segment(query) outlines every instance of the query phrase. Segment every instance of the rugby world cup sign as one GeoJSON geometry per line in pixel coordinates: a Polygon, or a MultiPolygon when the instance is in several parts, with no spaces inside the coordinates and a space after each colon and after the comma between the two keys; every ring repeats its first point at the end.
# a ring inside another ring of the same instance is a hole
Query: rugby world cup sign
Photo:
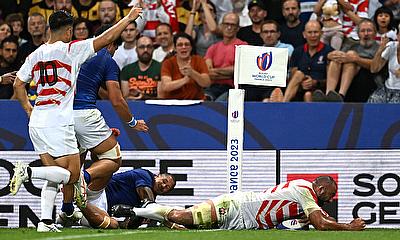
{"type": "Polygon", "coordinates": [[[235,86],[239,84],[245,84],[269,86],[286,87],[288,56],[288,50],[284,48],[265,47],[245,45],[241,45],[236,47],[235,54],[235,86]]]}

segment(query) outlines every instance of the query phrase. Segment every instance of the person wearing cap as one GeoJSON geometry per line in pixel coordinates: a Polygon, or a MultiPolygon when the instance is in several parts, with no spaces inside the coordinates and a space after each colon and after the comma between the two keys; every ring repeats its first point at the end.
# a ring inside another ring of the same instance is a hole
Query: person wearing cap
{"type": "Polygon", "coordinates": [[[241,27],[238,32],[237,37],[241,40],[246,42],[250,45],[261,46],[264,44],[262,38],[260,37],[261,27],[262,22],[263,22],[267,15],[267,11],[264,4],[261,0],[251,0],[248,5],[249,14],[250,20],[251,18],[252,25],[244,27],[241,27]]]}

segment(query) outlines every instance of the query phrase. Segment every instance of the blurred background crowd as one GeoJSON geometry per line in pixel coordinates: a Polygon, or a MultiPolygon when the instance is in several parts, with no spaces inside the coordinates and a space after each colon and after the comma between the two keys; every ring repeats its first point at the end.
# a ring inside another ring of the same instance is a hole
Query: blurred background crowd
{"type": "MultiPolygon", "coordinates": [[[[289,58],[287,88],[262,87],[243,85],[246,101],[281,102],[298,101],[400,103],[400,48],[399,44],[400,0],[99,0],[0,0],[0,99],[14,99],[13,82],[16,72],[28,56],[48,39],[48,18],[54,11],[63,10],[70,12],[75,18],[73,33],[75,40],[83,40],[92,37],[100,26],[113,24],[126,14],[132,6],[143,7],[143,16],[130,24],[123,32],[117,48],[109,51],[121,71],[118,79],[124,98],[131,100],[162,99],[193,99],[211,101],[226,101],[228,89],[233,88],[234,50],[236,45],[249,45],[284,48],[288,48],[289,58]]],[[[36,100],[36,86],[32,83],[27,90],[30,100],[36,100]]],[[[99,99],[107,98],[106,88],[99,92],[99,99]]]]}

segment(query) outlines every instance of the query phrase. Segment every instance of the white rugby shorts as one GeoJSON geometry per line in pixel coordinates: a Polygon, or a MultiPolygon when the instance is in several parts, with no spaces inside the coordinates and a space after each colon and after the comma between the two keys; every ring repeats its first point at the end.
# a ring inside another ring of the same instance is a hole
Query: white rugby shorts
{"type": "Polygon", "coordinates": [[[63,126],[48,128],[29,127],[29,134],[34,147],[35,151],[41,154],[47,153],[54,157],[58,157],[62,156],[80,153],[79,152],[73,124],[67,126],[63,126]]]}
{"type": "Polygon", "coordinates": [[[242,213],[240,207],[240,200],[245,196],[240,192],[232,194],[224,194],[217,197],[211,200],[214,204],[218,221],[219,229],[245,229],[245,226],[242,213]]]}
{"type": "Polygon", "coordinates": [[[74,115],[75,129],[76,137],[79,143],[80,147],[86,150],[91,149],[97,146],[102,142],[111,136],[112,132],[109,127],[106,123],[101,113],[98,109],[83,109],[81,110],[74,110],[74,115]]]}

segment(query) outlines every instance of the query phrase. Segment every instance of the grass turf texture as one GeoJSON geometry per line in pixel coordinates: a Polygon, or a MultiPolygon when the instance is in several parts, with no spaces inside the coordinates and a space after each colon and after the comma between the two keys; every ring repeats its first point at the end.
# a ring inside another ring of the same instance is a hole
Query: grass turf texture
{"type": "Polygon", "coordinates": [[[257,230],[229,231],[211,230],[193,230],[181,231],[171,230],[164,228],[153,228],[134,230],[107,230],[85,229],[63,229],[63,233],[37,233],[35,228],[5,229],[0,229],[0,238],[5,240],[20,239],[28,240],[33,239],[63,240],[72,239],[97,239],[110,239],[114,240],[123,239],[125,240],[130,239],[151,240],[155,239],[166,240],[188,239],[193,240],[197,239],[212,240],[231,240],[235,239],[246,240],[256,240],[254,239],[271,240],[276,239],[282,240],[286,239],[305,240],[323,239],[324,240],[337,240],[341,239],[350,240],[367,240],[400,239],[400,229],[369,229],[359,232],[328,231],[324,232],[312,230],[306,231],[265,230],[267,231],[257,230]]]}

